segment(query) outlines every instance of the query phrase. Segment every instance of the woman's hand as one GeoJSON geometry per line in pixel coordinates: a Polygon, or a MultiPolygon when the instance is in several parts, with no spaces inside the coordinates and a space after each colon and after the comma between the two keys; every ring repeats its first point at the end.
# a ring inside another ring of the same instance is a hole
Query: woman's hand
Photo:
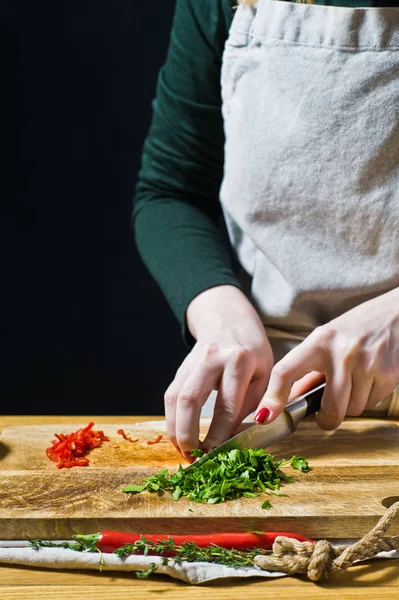
{"type": "Polygon", "coordinates": [[[263,324],[252,305],[238,288],[226,285],[212,288],[202,293],[193,300],[187,309],[187,324],[192,334],[197,341],[193,349],[180,366],[173,381],[165,394],[165,412],[168,435],[178,450],[191,462],[190,451],[199,447],[199,425],[201,409],[212,390],[218,390],[214,413],[209,431],[201,446],[206,452],[227,440],[238,428],[244,418],[256,407],[265,391],[273,363],[272,351],[266,336],[263,324]]]}
{"type": "Polygon", "coordinates": [[[288,399],[316,385],[325,379],[326,385],[320,411],[317,416],[318,424],[324,429],[334,429],[340,425],[346,415],[358,417],[365,409],[375,407],[389,395],[399,383],[399,288],[358,306],[323,326],[319,327],[303,342],[285,356],[272,370],[267,391],[258,408],[267,408],[270,412],[266,423],[273,421],[284,408],[288,399]]]}

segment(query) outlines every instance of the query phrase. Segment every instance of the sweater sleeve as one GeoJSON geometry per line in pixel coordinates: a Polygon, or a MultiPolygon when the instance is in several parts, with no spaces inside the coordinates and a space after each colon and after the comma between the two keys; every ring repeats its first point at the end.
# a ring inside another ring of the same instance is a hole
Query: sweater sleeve
{"type": "Polygon", "coordinates": [[[133,210],[133,223],[137,247],[145,264],[160,287],[181,325],[186,342],[192,343],[192,338],[187,330],[185,316],[188,305],[198,294],[212,287],[228,284],[240,287],[232,263],[232,256],[220,226],[221,214],[219,191],[223,174],[224,136],[221,109],[220,76],[223,49],[232,17],[231,0],[177,0],[175,15],[166,62],[159,74],[151,126],[145,142],[133,210]]]}

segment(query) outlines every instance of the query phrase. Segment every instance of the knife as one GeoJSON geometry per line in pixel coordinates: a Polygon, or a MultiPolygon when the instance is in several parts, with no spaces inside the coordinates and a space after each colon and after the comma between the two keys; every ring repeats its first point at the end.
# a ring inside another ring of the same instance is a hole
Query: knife
{"type": "Polygon", "coordinates": [[[303,418],[320,410],[321,401],[326,383],[324,383],[296,398],[287,405],[285,409],[272,423],[264,425],[256,424],[251,425],[241,432],[232,437],[219,447],[215,448],[196,461],[185,468],[185,472],[192,469],[209,460],[221,452],[227,452],[234,449],[249,448],[265,448],[276,443],[287,436],[293,433],[296,429],[298,424],[303,418]]]}

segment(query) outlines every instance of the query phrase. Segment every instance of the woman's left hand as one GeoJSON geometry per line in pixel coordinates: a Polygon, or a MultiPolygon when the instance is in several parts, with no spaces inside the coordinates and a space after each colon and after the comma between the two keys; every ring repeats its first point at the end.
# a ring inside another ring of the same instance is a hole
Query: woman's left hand
{"type": "Polygon", "coordinates": [[[305,391],[325,379],[326,383],[320,410],[317,416],[318,424],[324,429],[334,429],[340,425],[346,415],[358,416],[366,409],[375,407],[387,397],[399,383],[399,287],[392,291],[364,303],[347,312],[325,325],[319,327],[310,334],[308,338],[287,354],[272,370],[267,390],[257,409],[265,407],[271,412],[264,423],[272,422],[284,408],[289,399],[305,391]]]}

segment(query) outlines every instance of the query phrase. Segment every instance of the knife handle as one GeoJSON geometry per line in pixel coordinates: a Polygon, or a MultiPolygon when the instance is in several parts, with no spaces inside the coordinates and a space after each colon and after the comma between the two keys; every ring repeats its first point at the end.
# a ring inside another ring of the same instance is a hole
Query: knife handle
{"type": "Polygon", "coordinates": [[[325,388],[325,384],[322,385],[304,395],[304,399],[307,405],[306,410],[305,416],[313,414],[319,411],[321,406],[321,402],[325,388]]]}

